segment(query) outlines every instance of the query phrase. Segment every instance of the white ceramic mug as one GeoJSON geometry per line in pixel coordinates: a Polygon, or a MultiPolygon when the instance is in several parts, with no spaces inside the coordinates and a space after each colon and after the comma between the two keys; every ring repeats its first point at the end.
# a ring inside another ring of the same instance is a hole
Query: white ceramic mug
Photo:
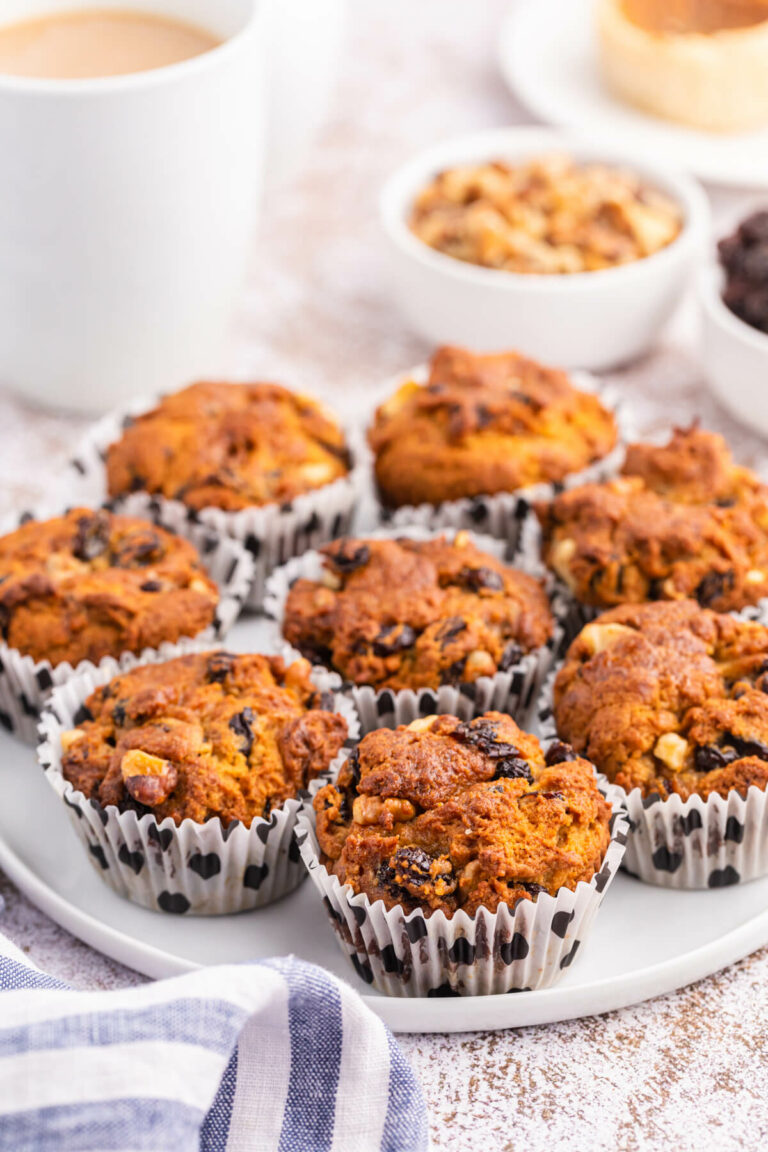
{"type": "MultiPolygon", "coordinates": [[[[213,31],[224,43],[208,52],[170,67],[130,75],[82,80],[45,80],[0,76],[0,384],[38,402],[84,411],[104,410],[136,395],[174,389],[205,371],[224,332],[240,285],[257,210],[263,165],[262,26],[261,0],[99,0],[99,7],[136,8],[190,21],[213,31]]],[[[81,0],[2,0],[3,23],[77,7],[81,0]]]]}

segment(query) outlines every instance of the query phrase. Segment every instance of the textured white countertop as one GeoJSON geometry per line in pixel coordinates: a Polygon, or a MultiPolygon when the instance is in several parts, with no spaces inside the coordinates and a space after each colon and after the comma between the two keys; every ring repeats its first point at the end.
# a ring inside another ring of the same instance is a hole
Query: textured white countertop
{"type": "MultiPolygon", "coordinates": [[[[382,285],[383,251],[376,224],[376,192],[387,172],[417,149],[447,135],[526,120],[501,83],[494,61],[497,28],[506,8],[505,0],[353,0],[345,62],[332,117],[300,180],[265,206],[268,217],[254,250],[251,276],[221,369],[222,374],[280,380],[321,393],[349,416],[365,410],[367,385],[424,359],[428,349],[405,331],[382,285]]],[[[434,1147],[452,1152],[587,1149],[725,1152],[763,1148],[768,1140],[768,949],[680,993],[606,1016],[506,1033],[399,1038],[422,1083],[430,1109],[434,1147]]],[[[619,376],[643,427],[685,423],[694,415],[726,432],[740,458],[748,462],[767,450],[728,420],[708,398],[695,358],[695,315],[690,303],[653,356],[619,376]]],[[[76,442],[84,421],[38,413],[0,390],[0,514],[55,491],[55,471],[76,442]]],[[[23,898],[0,874],[0,889],[7,903],[0,927],[44,969],[80,987],[111,988],[144,979],[69,936],[23,898]]],[[[721,195],[715,203],[721,220],[749,203],[721,195]]]]}

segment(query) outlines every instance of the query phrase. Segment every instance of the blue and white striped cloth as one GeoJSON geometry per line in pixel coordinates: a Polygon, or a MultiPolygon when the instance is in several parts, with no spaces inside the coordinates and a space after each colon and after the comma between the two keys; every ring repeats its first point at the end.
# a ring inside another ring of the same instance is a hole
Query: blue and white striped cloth
{"type": "Polygon", "coordinates": [[[75,992],[37,969],[7,940],[0,935],[0,1149],[7,1152],[261,1152],[424,1152],[428,1145],[426,1113],[420,1089],[391,1034],[352,989],[323,970],[291,957],[249,964],[214,967],[133,988],[107,992],[75,992]]]}

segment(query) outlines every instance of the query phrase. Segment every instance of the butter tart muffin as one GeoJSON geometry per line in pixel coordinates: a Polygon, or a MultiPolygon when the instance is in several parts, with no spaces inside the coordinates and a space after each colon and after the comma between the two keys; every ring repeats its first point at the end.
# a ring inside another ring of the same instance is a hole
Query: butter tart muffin
{"type": "Polygon", "coordinates": [[[628,867],[655,882],[690,887],[725,885],[768,871],[766,791],[768,784],[768,627],[757,622],[703,608],[692,600],[621,605],[588,624],[572,643],[554,681],[552,718],[557,734],[624,791],[635,828],[627,855],[628,867]]]}
{"type": "Polygon", "coordinates": [[[196,635],[213,623],[219,598],[218,586],[208,575],[193,544],[148,522],[103,511],[76,508],[57,518],[45,521],[31,520],[0,539],[0,632],[5,645],[36,661],[47,660],[53,667],[65,662],[72,664],[150,647],[196,635]]]}
{"type": "Polygon", "coordinates": [[[231,512],[272,503],[280,504],[346,476],[350,466],[349,452],[339,425],[312,399],[272,383],[249,384],[200,382],[163,398],[155,408],[134,418],[107,451],[106,465],[109,496],[118,496],[139,490],[180,501],[195,511],[211,506],[231,512]]]}
{"type": "Polygon", "coordinates": [[[515,352],[481,355],[459,348],[441,347],[433,356],[426,384],[408,381],[376,412],[368,437],[375,459],[375,477],[382,503],[389,508],[419,504],[438,505],[447,501],[512,492],[541,482],[556,483],[607,456],[617,443],[616,418],[595,395],[576,389],[564,372],[541,365],[515,352]]]}
{"type": "Polygon", "coordinates": [[[472,916],[481,906],[495,912],[500,903],[511,905],[587,881],[599,870],[608,844],[611,807],[598,790],[591,763],[571,758],[548,766],[537,738],[522,732],[511,718],[500,713],[489,713],[465,723],[450,715],[427,717],[395,730],[381,729],[366,735],[343,767],[337,784],[324,786],[314,799],[322,861],[343,883],[388,907],[421,908],[427,916],[440,909],[449,917],[460,908],[472,916]]]}
{"type": "MultiPolygon", "coordinates": [[[[334,905],[346,899],[359,933],[341,934],[356,951],[367,950],[367,964],[377,952],[366,941],[366,920],[390,927],[393,941],[408,954],[397,966],[395,946],[377,953],[386,970],[410,982],[415,962],[408,941],[430,953],[433,967],[447,961],[447,980],[457,990],[472,990],[473,979],[455,969],[481,959],[497,969],[492,990],[508,990],[514,960],[525,960],[545,938],[557,955],[555,968],[566,968],[576,950],[570,934],[576,907],[575,892],[588,901],[590,891],[602,892],[612,873],[611,865],[603,872],[611,839],[612,806],[598,788],[593,766],[559,743],[546,755],[537,739],[521,730],[508,715],[491,711],[466,723],[448,715],[423,717],[404,727],[377,730],[366,735],[346,762],[336,783],[324,786],[314,798],[318,855],[312,874],[334,905]],[[559,899],[571,909],[557,918],[554,909],[559,899]],[[496,943],[501,922],[513,931],[496,943]]],[[[525,981],[542,979],[529,967],[516,973],[525,981]]]]}
{"type": "Polygon", "coordinates": [[[702,606],[725,612],[755,604],[768,594],[768,488],[754,472],[734,464],[725,441],[718,435],[695,427],[675,430],[665,446],[640,443],[629,445],[621,476],[616,480],[576,487],[536,506],[543,533],[543,558],[581,603],[603,608],[626,602],[694,598],[702,606]]]}
{"type": "Polygon", "coordinates": [[[70,465],[70,488],[81,497],[153,519],[182,535],[192,536],[196,527],[237,540],[252,556],[253,574],[247,605],[260,610],[267,578],[276,565],[349,531],[362,482],[362,461],[333,416],[315,400],[276,384],[201,382],[160,399],[151,409],[105,418],[85,437],[70,465]]]}
{"type": "Polygon", "coordinates": [[[310,678],[310,664],[300,660],[287,668],[281,658],[213,651],[140,667],[115,678],[85,700],[81,724],[62,735],[64,778],[89,799],[142,813],[152,810],[159,821],[169,817],[177,824],[186,819],[202,822],[217,815],[225,826],[237,819],[248,827],[256,817],[266,817],[327,767],[342,747],[348,731],[344,717],[321,708],[322,701],[310,678]]]}
{"type": "Polygon", "coordinates": [[[348,702],[339,713],[335,693],[314,683],[309,663],[300,659],[288,666],[281,657],[210,650],[137,666],[101,681],[85,674],[56,691],[44,719],[45,738],[40,754],[50,780],[75,817],[74,822],[95,866],[109,883],[131,899],[165,911],[224,912],[258,905],[285,893],[303,875],[290,841],[296,816],[309,789],[321,787],[320,775],[337,770],[352,723],[348,702]]]}
{"type": "MultiPolygon", "coordinates": [[[[466,716],[493,704],[513,710],[531,700],[550,664],[556,631],[548,597],[540,580],[522,570],[506,566],[495,555],[478,547],[467,532],[459,532],[453,537],[408,536],[343,539],[291,563],[274,576],[267,600],[286,640],[307,658],[339,673],[351,685],[364,729],[438,710],[451,712],[461,705],[466,716]]],[[[489,546],[498,549],[498,541],[486,541],[489,546]]]]}

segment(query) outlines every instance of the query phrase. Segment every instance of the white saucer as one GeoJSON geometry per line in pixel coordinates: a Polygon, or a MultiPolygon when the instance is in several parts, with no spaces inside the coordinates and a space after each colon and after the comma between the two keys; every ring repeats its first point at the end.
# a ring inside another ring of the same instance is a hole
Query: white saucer
{"type": "Polygon", "coordinates": [[[753,189],[768,188],[768,130],[734,136],[723,136],[702,132],[650,116],[619,101],[603,88],[598,70],[591,0],[517,0],[502,30],[498,53],[502,72],[511,89],[538,116],[550,123],[584,133],[594,142],[602,141],[608,146],[630,148],[660,164],[688,170],[714,184],[753,189]]]}
{"type": "MultiPolygon", "coordinates": [[[[356,976],[339,949],[314,889],[309,882],[283,901],[262,910],[230,917],[184,918],[151,912],[121,899],[105,886],[91,867],[59,801],[36,764],[34,752],[2,732],[0,744],[0,867],[36,905],[68,930],[102,952],[152,977],[172,975],[203,965],[292,953],[332,970],[358,989],[371,1007],[397,1032],[441,1032],[504,1028],[544,1023],[612,1010],[672,990],[722,968],[768,942],[768,879],[733,888],[689,893],[657,889],[620,874],[610,889],[593,931],[572,967],[555,988],[534,992],[471,998],[427,999],[388,999],[375,993],[356,976]]],[[[227,643],[233,650],[254,650],[263,644],[267,623],[252,616],[236,626],[227,643]]]]}

